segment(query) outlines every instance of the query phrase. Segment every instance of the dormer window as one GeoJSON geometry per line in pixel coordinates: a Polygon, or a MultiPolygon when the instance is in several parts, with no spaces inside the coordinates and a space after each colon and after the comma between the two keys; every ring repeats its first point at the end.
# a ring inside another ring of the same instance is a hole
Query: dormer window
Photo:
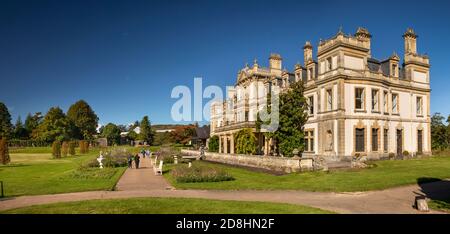
{"type": "Polygon", "coordinates": [[[392,64],[392,73],[391,73],[393,77],[397,77],[398,76],[397,71],[397,65],[396,64],[392,64]]]}

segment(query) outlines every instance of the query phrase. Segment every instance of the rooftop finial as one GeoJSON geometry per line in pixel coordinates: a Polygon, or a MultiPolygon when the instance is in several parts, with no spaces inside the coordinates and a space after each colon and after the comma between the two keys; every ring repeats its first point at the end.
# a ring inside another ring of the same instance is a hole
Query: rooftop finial
{"type": "Polygon", "coordinates": [[[343,29],[342,24],[339,28],[339,30],[337,34],[340,35],[344,35],[343,31],[341,30],[343,29]]]}
{"type": "Polygon", "coordinates": [[[416,38],[418,37],[414,30],[410,27],[409,28],[408,27],[406,31],[403,36],[404,37],[409,37],[416,38]]]}

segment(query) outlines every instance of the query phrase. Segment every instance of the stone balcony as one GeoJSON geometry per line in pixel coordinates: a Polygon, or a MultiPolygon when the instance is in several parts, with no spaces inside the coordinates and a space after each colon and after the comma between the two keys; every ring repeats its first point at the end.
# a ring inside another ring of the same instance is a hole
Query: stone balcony
{"type": "Polygon", "coordinates": [[[216,133],[220,132],[236,130],[246,128],[255,128],[256,124],[255,121],[244,121],[246,122],[242,122],[230,123],[226,125],[222,126],[216,128],[214,132],[216,133]]]}

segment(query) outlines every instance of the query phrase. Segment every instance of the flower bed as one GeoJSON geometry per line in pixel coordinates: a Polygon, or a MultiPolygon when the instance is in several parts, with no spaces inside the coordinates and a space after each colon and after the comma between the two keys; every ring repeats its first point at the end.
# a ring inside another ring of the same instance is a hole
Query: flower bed
{"type": "Polygon", "coordinates": [[[181,183],[204,182],[210,182],[229,181],[235,179],[231,175],[224,170],[217,168],[197,165],[193,164],[190,168],[186,165],[180,165],[171,170],[171,175],[175,178],[177,182],[181,183]]]}

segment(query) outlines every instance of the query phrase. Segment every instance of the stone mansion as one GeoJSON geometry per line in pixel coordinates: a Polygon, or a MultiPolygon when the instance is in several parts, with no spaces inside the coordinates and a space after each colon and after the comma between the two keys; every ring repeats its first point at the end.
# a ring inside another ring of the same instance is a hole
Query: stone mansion
{"type": "Polygon", "coordinates": [[[404,46],[403,62],[396,52],[383,61],[371,57],[371,35],[367,29],[359,27],[354,35],[346,35],[341,30],[329,40],[321,40],[317,48],[317,57],[313,57],[313,47],[309,41],[303,46],[304,64],[296,64],[292,72],[282,69],[282,57],[277,54],[271,54],[268,67],[261,67],[256,60],[252,67],[246,66],[238,72],[235,87],[228,90],[228,98],[224,101],[211,104],[211,136],[215,135],[219,137],[219,153],[235,153],[233,134],[244,128],[252,128],[258,140],[258,154],[265,155],[276,154],[276,144],[262,134],[256,132],[255,123],[257,113],[262,107],[259,103],[270,91],[273,86],[279,86],[282,91],[288,89],[290,83],[300,81],[304,82],[304,93],[309,105],[309,119],[304,127],[305,135],[305,150],[303,156],[322,157],[326,160],[335,161],[348,159],[356,155],[362,155],[374,159],[386,158],[391,154],[400,155],[407,152],[411,155],[423,154],[427,155],[431,154],[430,124],[430,96],[429,57],[417,53],[416,42],[418,35],[410,28],[403,34],[404,46]]]}

